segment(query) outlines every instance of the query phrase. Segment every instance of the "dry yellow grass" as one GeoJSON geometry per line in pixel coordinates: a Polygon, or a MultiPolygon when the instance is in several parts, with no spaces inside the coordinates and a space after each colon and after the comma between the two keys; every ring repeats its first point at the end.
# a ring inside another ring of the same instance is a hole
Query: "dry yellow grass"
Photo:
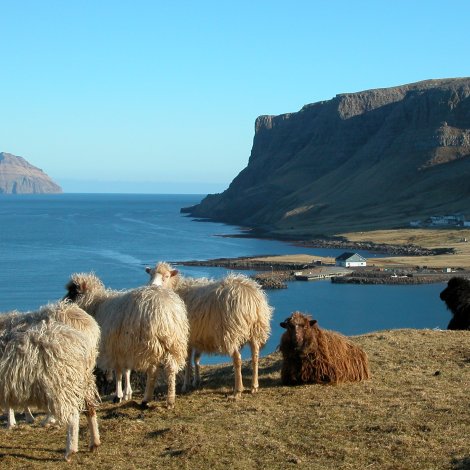
{"type": "Polygon", "coordinates": [[[249,259],[251,260],[268,264],[270,263],[279,264],[303,264],[312,263],[313,260],[319,260],[326,264],[334,264],[335,259],[331,257],[327,257],[315,256],[303,254],[290,254],[288,255],[267,256],[251,258],[249,259]]]}
{"type": "MultiPolygon", "coordinates": [[[[375,258],[368,258],[368,266],[385,267],[407,267],[424,266],[441,269],[449,267],[470,269],[470,230],[464,229],[455,230],[449,229],[396,229],[365,232],[343,233],[338,235],[354,242],[371,242],[379,244],[406,245],[411,244],[430,249],[441,248],[454,248],[455,253],[432,256],[426,256],[416,257],[410,256],[375,258]]],[[[317,256],[310,254],[295,254],[291,255],[284,255],[253,258],[257,262],[280,264],[304,264],[311,263],[313,259],[321,261],[326,264],[334,264],[334,258],[317,256]]],[[[351,248],[346,251],[353,251],[351,248]]]]}
{"type": "Polygon", "coordinates": [[[398,229],[396,230],[382,230],[366,232],[348,233],[340,234],[351,241],[371,241],[375,243],[401,244],[405,245],[412,244],[426,248],[454,248],[456,254],[447,254],[435,256],[417,257],[405,257],[373,258],[372,263],[376,266],[425,266],[437,268],[453,267],[470,268],[470,230],[464,229],[398,229]]]}
{"type": "MultiPolygon", "coordinates": [[[[231,366],[203,366],[203,389],[177,398],[176,409],[168,412],[163,406],[163,397],[149,410],[141,411],[135,402],[116,405],[105,401],[98,412],[103,445],[95,455],[86,451],[87,434],[83,417],[79,452],[71,465],[61,462],[64,445],[64,429],[48,428],[23,424],[13,431],[0,430],[0,466],[8,470],[41,468],[152,469],[284,469],[293,468],[326,469],[421,469],[458,470],[470,468],[470,331],[395,330],[374,333],[352,338],[366,350],[370,359],[373,378],[367,382],[332,386],[316,385],[285,387],[280,384],[280,355],[276,353],[262,359],[260,373],[260,393],[253,395],[247,393],[237,402],[226,400],[233,380],[231,366]]],[[[249,379],[249,367],[244,363],[244,379],[249,379]]]]}

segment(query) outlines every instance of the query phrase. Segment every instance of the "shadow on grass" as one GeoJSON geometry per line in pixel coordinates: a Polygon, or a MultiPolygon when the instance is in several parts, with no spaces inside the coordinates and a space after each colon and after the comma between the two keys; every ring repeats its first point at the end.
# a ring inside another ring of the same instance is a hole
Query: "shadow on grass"
{"type": "Polygon", "coordinates": [[[166,409],[165,400],[160,399],[150,403],[144,406],[142,404],[132,400],[113,405],[105,410],[105,412],[101,418],[105,420],[110,419],[126,419],[130,418],[135,419],[144,419],[145,413],[154,411],[162,408],[166,409]],[[140,412],[135,416],[131,413],[135,410],[140,412]]]}
{"type": "Polygon", "coordinates": [[[33,447],[15,446],[0,446],[0,462],[6,457],[22,459],[30,461],[45,462],[50,462],[63,461],[64,449],[37,448],[33,447]],[[52,455],[59,455],[62,457],[39,457],[30,455],[32,451],[33,452],[46,452],[52,455]],[[15,452],[1,452],[5,450],[11,450],[15,452]],[[24,453],[21,452],[24,450],[24,453]]]}
{"type": "MultiPolygon", "coordinates": [[[[203,389],[210,390],[223,396],[228,393],[219,389],[228,389],[233,390],[234,384],[234,370],[232,364],[211,368],[202,371],[201,378],[201,386],[197,389],[203,389]]],[[[277,360],[265,365],[259,367],[259,382],[260,388],[272,388],[281,386],[279,373],[281,368],[281,360],[277,360]]],[[[245,392],[249,391],[251,384],[252,370],[250,361],[243,363],[242,372],[245,392]]]]}
{"type": "Polygon", "coordinates": [[[162,456],[176,457],[184,455],[187,451],[184,449],[169,449],[162,453],[162,456]]]}
{"type": "Polygon", "coordinates": [[[458,459],[453,459],[451,463],[452,467],[452,470],[470,470],[470,457],[464,457],[466,458],[458,459]]]}
{"type": "Polygon", "coordinates": [[[166,434],[170,431],[170,428],[162,428],[164,429],[160,429],[153,431],[149,432],[147,435],[148,438],[157,438],[161,437],[166,434]]]}

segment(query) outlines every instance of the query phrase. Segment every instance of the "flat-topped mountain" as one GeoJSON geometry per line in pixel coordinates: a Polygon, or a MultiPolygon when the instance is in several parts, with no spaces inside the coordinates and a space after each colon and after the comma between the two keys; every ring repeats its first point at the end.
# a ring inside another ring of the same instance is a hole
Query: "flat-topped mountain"
{"type": "Polygon", "coordinates": [[[0,151],[0,194],[29,194],[52,193],[62,193],[61,187],[54,182],[51,178],[40,169],[27,162],[24,158],[0,151]]]}
{"type": "Polygon", "coordinates": [[[307,105],[298,112],[273,116],[261,116],[256,119],[253,145],[248,165],[222,194],[209,195],[198,205],[183,210],[195,216],[251,227],[279,237],[297,237],[407,225],[412,219],[422,219],[430,216],[460,212],[470,217],[470,77],[425,81],[396,87],[341,94],[330,100],[307,105]]]}

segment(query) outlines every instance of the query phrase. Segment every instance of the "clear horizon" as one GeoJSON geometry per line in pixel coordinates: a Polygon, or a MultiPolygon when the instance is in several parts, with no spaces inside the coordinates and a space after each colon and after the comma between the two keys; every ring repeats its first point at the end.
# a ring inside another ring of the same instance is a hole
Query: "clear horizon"
{"type": "Polygon", "coordinates": [[[0,93],[3,111],[0,120],[0,150],[20,156],[49,175],[66,192],[147,192],[154,185],[153,193],[211,193],[223,191],[248,163],[254,134],[254,121],[259,115],[295,112],[310,103],[331,99],[338,94],[403,85],[424,80],[470,76],[466,58],[470,44],[467,27],[470,16],[470,3],[464,0],[407,2],[346,1],[316,2],[300,0],[288,5],[278,0],[230,3],[210,1],[173,3],[145,0],[135,3],[86,0],[76,3],[47,0],[41,3],[4,1],[0,6],[2,22],[0,93]]]}

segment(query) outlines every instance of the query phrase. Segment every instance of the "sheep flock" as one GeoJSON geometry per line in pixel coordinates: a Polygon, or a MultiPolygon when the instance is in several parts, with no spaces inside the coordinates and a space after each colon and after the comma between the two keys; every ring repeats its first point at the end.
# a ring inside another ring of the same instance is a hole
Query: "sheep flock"
{"type": "MultiPolygon", "coordinates": [[[[266,294],[255,281],[244,275],[230,274],[219,280],[197,279],[182,276],[169,263],[158,263],[152,268],[145,268],[150,277],[148,284],[137,288],[119,291],[105,287],[102,281],[93,273],[74,273],[68,281],[64,298],[32,312],[11,311],[0,314],[0,407],[7,415],[7,428],[15,427],[14,409],[24,410],[27,421],[35,419],[29,409],[46,411],[49,420],[66,426],[65,460],[69,461],[74,453],[78,452],[79,412],[85,412],[90,436],[89,450],[93,451],[101,445],[96,412],[100,399],[96,384],[96,374],[99,370],[116,379],[115,402],[131,399],[130,372],[134,370],[147,374],[142,403],[143,408],[152,400],[160,368],[165,372],[167,390],[166,407],[175,407],[177,374],[184,369],[181,392],[200,386],[200,354],[223,354],[232,357],[234,372],[234,385],[231,399],[240,399],[244,390],[241,368],[242,363],[240,350],[245,345],[250,346],[252,362],[251,393],[259,391],[258,364],[260,351],[270,337],[273,308],[269,305],[266,294]],[[194,360],[194,376],[191,382],[192,362],[194,360]],[[121,383],[125,377],[124,391],[121,383]]],[[[309,315],[295,311],[279,325],[287,330],[280,339],[282,358],[280,376],[282,385],[315,384],[336,384],[370,379],[371,375],[366,352],[338,333],[321,329],[309,315]]],[[[454,316],[448,329],[469,329],[470,281],[455,278],[440,295],[454,316]]]]}

